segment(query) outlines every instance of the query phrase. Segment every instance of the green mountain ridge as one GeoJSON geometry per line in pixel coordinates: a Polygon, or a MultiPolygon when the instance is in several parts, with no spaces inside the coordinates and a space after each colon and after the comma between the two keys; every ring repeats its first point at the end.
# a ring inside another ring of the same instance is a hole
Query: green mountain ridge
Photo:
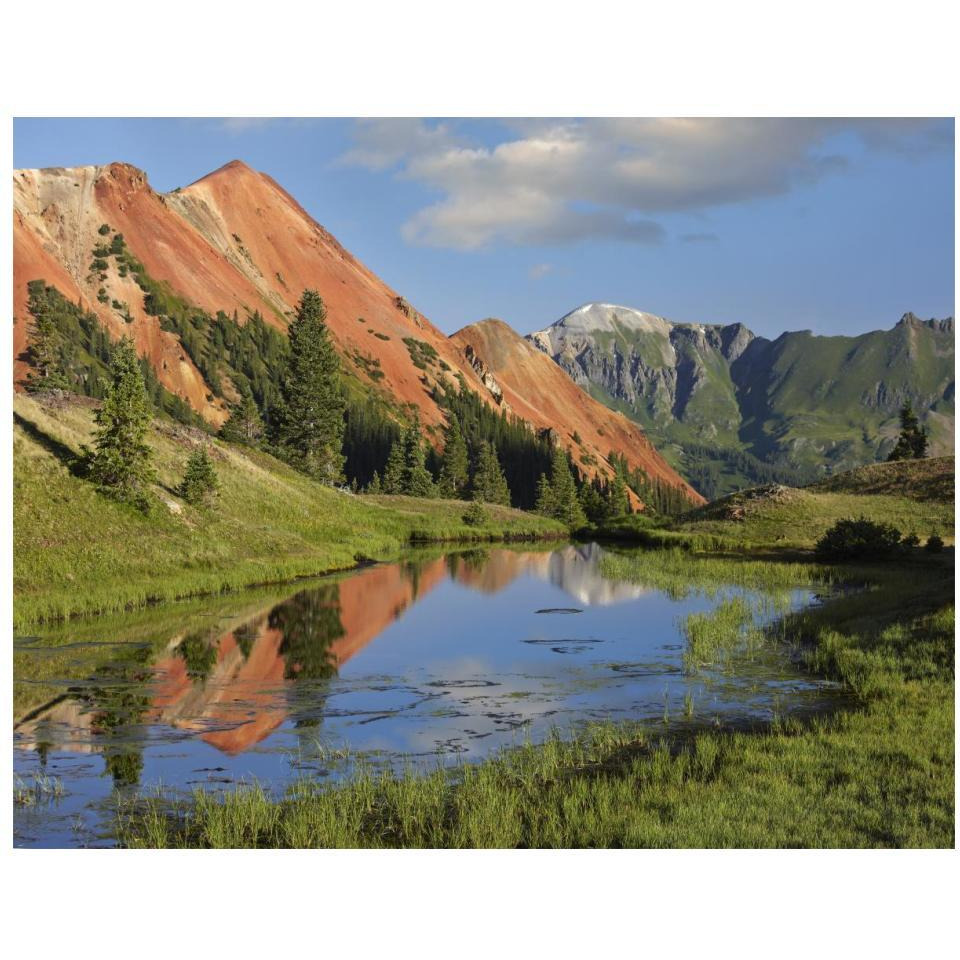
{"type": "Polygon", "coordinates": [[[595,398],[639,422],[667,459],[709,499],[757,483],[776,481],[796,485],[885,458],[896,442],[899,407],[908,400],[930,432],[930,454],[953,453],[955,372],[953,318],[924,321],[907,312],[891,330],[877,330],[857,336],[816,336],[809,331],[787,332],[772,340],[756,335],[739,322],[730,325],[674,323],[651,314],[611,304],[590,303],[527,337],[595,398]]]}

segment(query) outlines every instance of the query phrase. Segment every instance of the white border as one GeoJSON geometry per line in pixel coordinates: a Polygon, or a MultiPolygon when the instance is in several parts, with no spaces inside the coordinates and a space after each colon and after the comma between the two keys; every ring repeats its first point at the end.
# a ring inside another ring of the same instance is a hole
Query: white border
{"type": "MultiPolygon", "coordinates": [[[[951,5],[938,2],[750,2],[653,4],[534,2],[373,2],[311,6],[280,0],[263,3],[78,4],[47,0],[41,5],[15,4],[8,10],[0,54],[3,155],[12,169],[12,116],[38,115],[433,115],[480,116],[557,115],[957,115],[956,24],[951,5]]],[[[113,957],[195,955],[215,948],[219,956],[271,956],[298,947],[321,952],[349,949],[350,955],[603,956],[624,951],[683,956],[931,956],[955,946],[956,853],[763,852],[253,853],[43,853],[6,850],[3,892],[10,954],[113,957]]],[[[3,471],[2,623],[11,624],[11,474],[8,456],[3,471]]],[[[1,239],[3,303],[11,304],[10,230],[1,239]]],[[[11,448],[9,385],[1,417],[4,451],[11,448]]],[[[2,695],[10,717],[10,652],[2,695]]],[[[2,376],[11,384],[11,356],[4,351],[2,376]]],[[[2,804],[7,843],[11,836],[9,803],[2,804]]],[[[9,763],[2,765],[7,798],[11,797],[9,763]]],[[[10,176],[2,187],[11,210],[10,176]]]]}

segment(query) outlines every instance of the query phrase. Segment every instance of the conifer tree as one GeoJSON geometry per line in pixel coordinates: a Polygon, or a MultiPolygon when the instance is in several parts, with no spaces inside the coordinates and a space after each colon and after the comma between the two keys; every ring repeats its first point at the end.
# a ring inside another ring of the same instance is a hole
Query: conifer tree
{"type": "Polygon", "coordinates": [[[381,493],[381,480],[378,472],[374,470],[373,475],[365,490],[366,493],[373,494],[377,494],[381,493]]]}
{"type": "Polygon", "coordinates": [[[402,437],[393,443],[386,464],[381,484],[383,494],[395,495],[404,493],[405,455],[405,449],[404,438],[402,437]]]}
{"type": "Polygon", "coordinates": [[[494,444],[490,442],[482,442],[479,447],[470,490],[472,500],[509,506],[511,501],[510,491],[499,462],[494,444]]]}
{"type": "Polygon", "coordinates": [[[578,495],[582,509],[590,522],[597,522],[605,519],[608,513],[608,505],[603,495],[594,482],[583,483],[578,495]]]}
{"type": "Polygon", "coordinates": [[[312,477],[327,483],[339,483],[343,476],[344,399],[341,391],[339,358],[331,341],[325,321],[327,312],[317,291],[305,290],[298,305],[295,319],[289,327],[290,356],[281,387],[281,398],[276,417],[275,440],[280,454],[293,466],[312,477]]]}
{"type": "Polygon", "coordinates": [[[609,516],[614,517],[626,515],[631,512],[627,484],[623,471],[619,467],[619,463],[608,491],[607,511],[609,516]]]}
{"type": "Polygon", "coordinates": [[[452,499],[460,499],[465,492],[469,481],[469,461],[467,448],[460,429],[459,419],[451,412],[445,433],[445,441],[441,461],[439,488],[440,496],[452,499]]]}
{"type": "Polygon", "coordinates": [[[541,474],[537,486],[537,493],[535,505],[535,511],[545,516],[553,516],[555,511],[553,492],[548,478],[545,474],[541,474]]]}
{"type": "Polygon", "coordinates": [[[69,385],[62,368],[60,335],[48,305],[45,281],[31,281],[28,287],[29,295],[28,308],[31,318],[29,330],[30,340],[27,356],[32,368],[27,377],[26,388],[31,392],[38,392],[55,389],[68,389],[69,385]]]}
{"type": "Polygon", "coordinates": [[[571,527],[583,526],[587,520],[577,495],[576,485],[570,467],[570,463],[566,451],[559,446],[555,446],[552,455],[550,480],[542,475],[538,488],[538,511],[559,520],[571,527]]]}
{"type": "Polygon", "coordinates": [[[101,489],[122,500],[146,506],[145,486],[155,477],[151,461],[152,452],[145,439],[151,417],[141,365],[132,341],[124,338],[117,343],[113,351],[110,364],[112,379],[102,404],[96,415],[95,449],[88,459],[89,476],[101,489]]]}
{"type": "Polygon", "coordinates": [[[239,400],[230,406],[229,417],[220,429],[219,434],[223,439],[232,442],[240,443],[250,446],[256,446],[263,434],[264,427],[262,418],[258,407],[249,389],[244,389],[239,400]]]}
{"type": "Polygon", "coordinates": [[[194,504],[201,504],[207,501],[217,494],[219,487],[219,483],[215,469],[207,450],[206,445],[202,445],[193,451],[188,459],[183,479],[178,489],[179,495],[188,502],[194,504]]]}
{"type": "Polygon", "coordinates": [[[432,497],[436,495],[436,488],[432,476],[426,466],[425,457],[425,451],[421,441],[419,421],[415,420],[404,436],[404,458],[403,493],[409,496],[424,497],[432,497]]]}
{"type": "Polygon", "coordinates": [[[911,403],[907,402],[900,410],[900,418],[901,430],[897,443],[887,459],[890,462],[907,459],[923,459],[926,455],[928,440],[928,435],[926,429],[920,427],[918,418],[913,412],[911,403]]]}

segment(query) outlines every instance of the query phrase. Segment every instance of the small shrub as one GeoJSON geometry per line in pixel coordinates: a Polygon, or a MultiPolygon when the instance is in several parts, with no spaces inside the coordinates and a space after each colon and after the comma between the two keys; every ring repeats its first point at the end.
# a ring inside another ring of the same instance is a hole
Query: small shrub
{"type": "Polygon", "coordinates": [[[938,534],[932,533],[928,538],[925,545],[925,550],[930,553],[941,553],[944,548],[944,541],[938,534]]]}
{"type": "Polygon", "coordinates": [[[478,501],[472,501],[462,516],[462,521],[469,526],[481,526],[487,523],[489,519],[488,513],[484,508],[482,502],[478,501]]]}
{"type": "Polygon", "coordinates": [[[900,545],[906,548],[915,548],[919,546],[920,540],[918,536],[914,533],[911,533],[904,537],[900,545]]]}
{"type": "Polygon", "coordinates": [[[98,232],[101,236],[105,236],[109,234],[111,230],[110,226],[106,223],[104,223],[99,227],[98,232]]]}
{"type": "Polygon", "coordinates": [[[186,465],[184,477],[178,489],[179,495],[188,502],[195,505],[204,503],[218,492],[219,484],[215,469],[205,446],[199,446],[190,456],[186,465]]]}
{"type": "Polygon", "coordinates": [[[91,272],[101,272],[107,270],[109,266],[106,260],[99,257],[93,260],[90,267],[91,272]]]}
{"type": "Polygon", "coordinates": [[[389,336],[379,332],[375,332],[374,335],[379,339],[385,341],[389,341],[390,337],[389,336]]]}
{"type": "Polygon", "coordinates": [[[901,545],[901,532],[891,524],[876,522],[861,517],[857,519],[840,519],[817,541],[815,551],[818,558],[824,560],[839,560],[854,559],[867,560],[887,558],[897,553],[901,545]]]}

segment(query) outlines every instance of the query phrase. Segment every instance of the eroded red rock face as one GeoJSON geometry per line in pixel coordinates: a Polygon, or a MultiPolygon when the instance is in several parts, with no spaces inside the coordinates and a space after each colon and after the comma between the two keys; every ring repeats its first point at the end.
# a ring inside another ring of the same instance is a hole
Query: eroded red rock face
{"type": "MultiPolygon", "coordinates": [[[[27,343],[27,282],[41,278],[58,287],[64,295],[96,313],[113,336],[132,336],[140,353],[148,357],[162,385],[185,400],[211,423],[220,424],[226,416],[223,402],[213,394],[173,333],[161,331],[158,319],[144,313],[142,294],[131,277],[121,278],[111,269],[105,282],[88,275],[93,249],[102,238],[96,232],[103,222],[122,233],[128,247],[155,279],[166,281],[177,294],[210,312],[236,313],[241,323],[256,310],[279,329],[285,329],[303,289],[317,288],[327,305],[329,327],[347,364],[357,355],[378,359],[384,377],[374,387],[398,403],[413,403],[426,427],[443,423],[443,415],[429,394],[436,380],[454,381],[458,373],[492,405],[504,405],[538,429],[551,428],[591,475],[598,467],[582,460],[584,452],[593,454],[601,467],[610,449],[620,452],[655,478],[684,487],[695,502],[700,499],[655,452],[640,429],[593,400],[505,324],[479,324],[448,338],[352,255],[271,178],[235,160],[184,189],[163,195],[152,190],[144,173],[127,164],[14,172],[14,355],[19,358],[27,343]],[[439,364],[425,372],[415,366],[403,338],[412,337],[430,344],[449,370],[439,364]],[[132,324],[96,296],[102,284],[109,298],[128,305],[132,324]],[[571,439],[575,432],[584,440],[582,450],[571,439]]],[[[21,359],[14,370],[18,383],[27,372],[21,359]]]]}

